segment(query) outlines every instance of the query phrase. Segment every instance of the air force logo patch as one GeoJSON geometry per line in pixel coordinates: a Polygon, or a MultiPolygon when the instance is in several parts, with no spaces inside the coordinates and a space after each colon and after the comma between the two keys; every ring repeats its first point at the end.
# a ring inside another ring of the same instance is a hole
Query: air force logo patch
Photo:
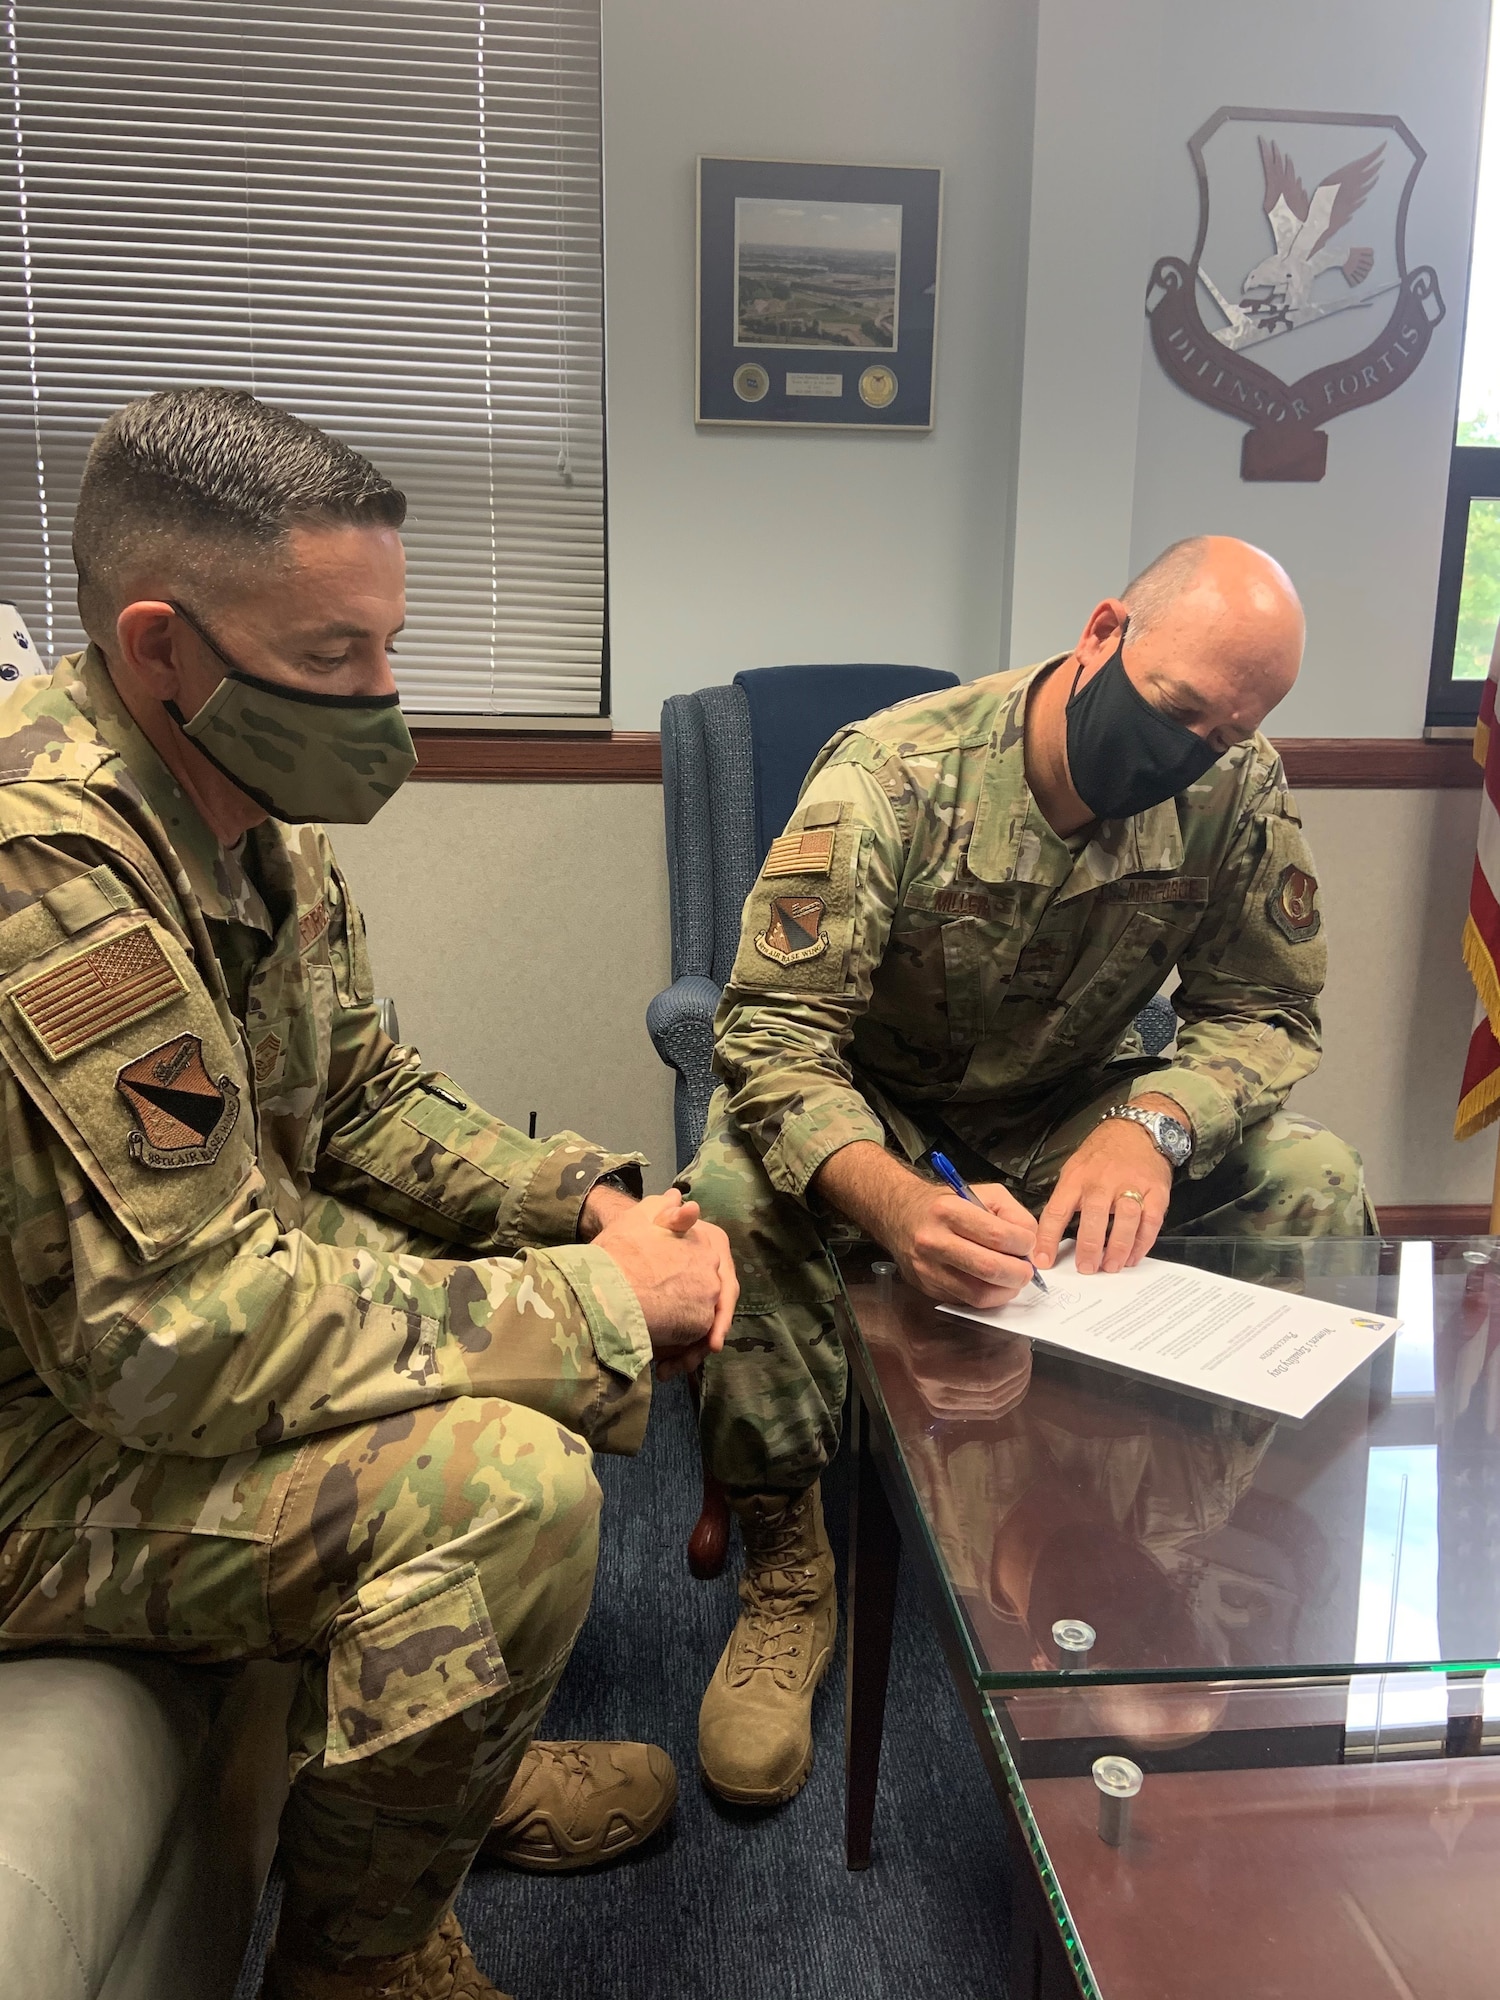
{"type": "Polygon", "coordinates": [[[131,1157],[148,1168],[171,1169],[212,1164],[239,1117],[239,1089],[227,1074],[214,1079],[204,1065],[201,1038],[188,1032],[171,1039],[119,1069],[115,1084],[129,1108],[134,1126],[127,1140],[131,1157]]]}
{"type": "Polygon", "coordinates": [[[1267,898],[1268,915],[1278,930],[1293,944],[1306,942],[1316,936],[1321,928],[1321,914],[1316,905],[1317,882],[1313,876],[1290,864],[1283,869],[1278,883],[1267,898]]]}
{"type": "Polygon", "coordinates": [[[755,934],[754,945],[762,956],[782,965],[803,963],[822,956],[829,948],[829,937],[821,927],[825,911],[823,898],[803,896],[780,896],[771,898],[769,923],[766,931],[755,934]]]}

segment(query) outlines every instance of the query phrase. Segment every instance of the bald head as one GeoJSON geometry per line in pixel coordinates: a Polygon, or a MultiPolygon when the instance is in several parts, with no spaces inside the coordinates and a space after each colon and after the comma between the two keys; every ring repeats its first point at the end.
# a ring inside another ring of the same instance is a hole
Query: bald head
{"type": "Polygon", "coordinates": [[[1204,536],[1174,544],[1128,585],[1120,602],[1129,618],[1124,664],[1133,682],[1155,707],[1225,746],[1255,730],[1294,685],[1301,662],[1306,629],[1300,602],[1286,571],[1266,553],[1231,536],[1204,536]]]}
{"type": "Polygon", "coordinates": [[[1205,536],[1173,544],[1117,596],[1096,605],[1070,658],[1039,678],[1025,714],[1027,780],[1050,825],[1064,835],[1097,818],[1125,818],[1173,795],[1234,746],[1253,735],[1296,680],[1303,652],[1304,622],[1298,597],[1285,571],[1265,553],[1232,537],[1205,536]],[[1087,700],[1089,688],[1112,664],[1130,685],[1122,690],[1114,679],[1100,683],[1104,700],[1087,700]],[[1140,716],[1130,689],[1173,728],[1162,730],[1140,716]]]}

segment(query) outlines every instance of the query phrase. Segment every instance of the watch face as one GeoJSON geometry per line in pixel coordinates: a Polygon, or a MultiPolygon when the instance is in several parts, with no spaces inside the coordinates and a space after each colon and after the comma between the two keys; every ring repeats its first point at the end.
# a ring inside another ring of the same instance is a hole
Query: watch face
{"type": "Polygon", "coordinates": [[[1163,1114],[1158,1114],[1157,1133],[1162,1147],[1173,1166],[1181,1166],[1188,1158],[1191,1151],[1191,1138],[1187,1129],[1178,1121],[1163,1114]]]}

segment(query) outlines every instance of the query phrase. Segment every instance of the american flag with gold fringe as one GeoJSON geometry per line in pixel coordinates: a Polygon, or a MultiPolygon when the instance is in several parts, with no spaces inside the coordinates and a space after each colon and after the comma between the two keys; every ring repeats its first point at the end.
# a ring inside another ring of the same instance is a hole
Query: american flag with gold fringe
{"type": "Polygon", "coordinates": [[[1463,939],[1463,956],[1476,988],[1476,1009],[1455,1122],[1455,1138],[1469,1138],[1500,1117],[1500,726],[1497,722],[1497,680],[1500,676],[1500,635],[1498,631],[1487,678],[1483,687],[1473,753],[1484,774],[1476,852],[1463,939]]]}

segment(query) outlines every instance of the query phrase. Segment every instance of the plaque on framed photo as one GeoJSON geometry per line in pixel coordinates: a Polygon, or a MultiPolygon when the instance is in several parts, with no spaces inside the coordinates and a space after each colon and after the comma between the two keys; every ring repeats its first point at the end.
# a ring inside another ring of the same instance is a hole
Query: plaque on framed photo
{"type": "Polygon", "coordinates": [[[932,429],[942,172],[935,168],[835,165],[701,157],[698,163],[698,313],[695,419],[702,424],[845,427],[920,432],[932,429]]]}

